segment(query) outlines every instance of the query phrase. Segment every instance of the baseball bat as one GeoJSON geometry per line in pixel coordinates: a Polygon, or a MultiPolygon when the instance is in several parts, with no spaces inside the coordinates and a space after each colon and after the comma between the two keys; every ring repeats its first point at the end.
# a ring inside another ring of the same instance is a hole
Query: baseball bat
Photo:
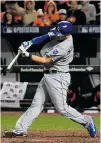
{"type": "MultiPolygon", "coordinates": [[[[20,55],[21,53],[19,51],[18,53],[15,57],[10,63],[7,68],[7,71],[11,71],[10,70],[20,55]]],[[[28,47],[27,47],[26,50],[30,48],[28,47]]],[[[22,45],[21,44],[21,46],[22,46],[22,45]]]]}
{"type": "Polygon", "coordinates": [[[19,51],[18,53],[15,57],[10,63],[7,68],[8,72],[10,70],[20,55],[21,53],[19,51]]]}

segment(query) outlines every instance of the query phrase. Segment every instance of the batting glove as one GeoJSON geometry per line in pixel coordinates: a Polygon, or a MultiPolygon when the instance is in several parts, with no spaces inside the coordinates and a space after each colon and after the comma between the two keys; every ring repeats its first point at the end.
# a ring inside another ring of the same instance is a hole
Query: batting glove
{"type": "Polygon", "coordinates": [[[26,41],[21,44],[26,50],[30,48],[29,47],[33,44],[31,41],[26,41]]]}
{"type": "Polygon", "coordinates": [[[25,47],[21,45],[18,50],[18,52],[19,52],[27,57],[31,58],[32,56],[33,55],[25,50],[27,49],[23,48],[25,47]]]}
{"type": "Polygon", "coordinates": [[[51,38],[55,36],[56,35],[52,32],[48,32],[49,37],[51,38]]]}
{"type": "Polygon", "coordinates": [[[18,48],[18,52],[23,54],[26,50],[24,46],[22,45],[18,48]]]}

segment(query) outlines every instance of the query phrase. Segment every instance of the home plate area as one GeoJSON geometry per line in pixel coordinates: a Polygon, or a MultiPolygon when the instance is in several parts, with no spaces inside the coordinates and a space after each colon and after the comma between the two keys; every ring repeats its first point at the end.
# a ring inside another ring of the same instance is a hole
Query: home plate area
{"type": "Polygon", "coordinates": [[[1,139],[1,143],[100,143],[100,131],[98,131],[97,137],[93,138],[92,138],[89,136],[87,131],[79,130],[72,130],[68,131],[30,131],[27,137],[22,137],[10,138],[6,138],[2,137],[1,139]]]}

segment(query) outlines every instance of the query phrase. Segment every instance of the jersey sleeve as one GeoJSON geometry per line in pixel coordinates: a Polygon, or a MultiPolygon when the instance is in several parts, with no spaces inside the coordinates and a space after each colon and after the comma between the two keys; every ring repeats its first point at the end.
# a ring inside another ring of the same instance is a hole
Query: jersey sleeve
{"type": "Polygon", "coordinates": [[[58,46],[54,46],[54,48],[50,51],[46,53],[46,57],[48,57],[52,58],[53,62],[57,61],[66,55],[66,52],[61,46],[57,45],[58,46]]]}

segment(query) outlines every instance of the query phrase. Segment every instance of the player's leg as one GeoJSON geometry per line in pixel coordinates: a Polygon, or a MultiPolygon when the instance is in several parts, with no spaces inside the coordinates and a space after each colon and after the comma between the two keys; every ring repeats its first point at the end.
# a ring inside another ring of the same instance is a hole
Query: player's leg
{"type": "Polygon", "coordinates": [[[44,105],[47,99],[47,94],[44,84],[44,77],[39,84],[35,95],[31,105],[26,111],[18,120],[16,123],[15,128],[13,131],[13,132],[18,134],[22,133],[27,134],[27,130],[32,123],[38,116],[40,114],[44,107],[44,105]]]}
{"type": "Polygon", "coordinates": [[[70,81],[70,75],[69,73],[67,74],[51,74],[45,75],[45,84],[47,88],[47,90],[53,103],[57,110],[59,112],[63,115],[69,118],[78,123],[79,123],[88,128],[88,124],[91,123],[92,119],[90,116],[84,115],[83,115],[73,108],[71,106],[67,105],[66,101],[67,95],[67,91],[70,81]]]}

